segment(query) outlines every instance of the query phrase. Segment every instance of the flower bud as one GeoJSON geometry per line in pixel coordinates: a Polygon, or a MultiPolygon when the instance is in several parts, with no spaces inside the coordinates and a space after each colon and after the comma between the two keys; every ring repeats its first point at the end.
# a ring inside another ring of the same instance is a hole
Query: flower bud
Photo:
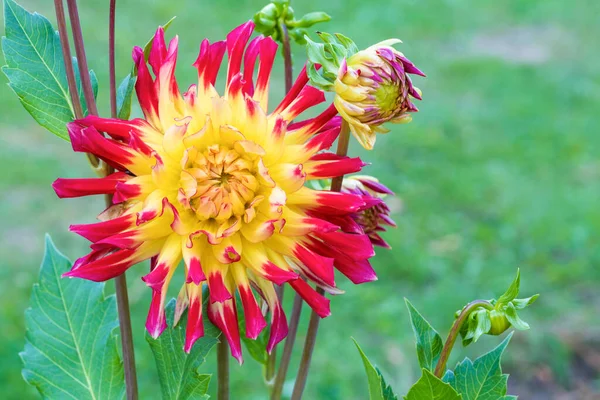
{"type": "Polygon", "coordinates": [[[400,52],[390,46],[401,41],[393,39],[377,44],[358,52],[343,60],[334,83],[335,98],[334,103],[341,116],[349,123],[351,131],[363,147],[367,149],[372,149],[376,139],[376,132],[385,133],[389,130],[380,125],[386,122],[399,123],[405,123],[410,122],[412,118],[409,113],[418,111],[417,107],[412,103],[411,98],[421,99],[421,93],[413,84],[408,74],[414,74],[426,76],[400,52]]]}
{"type": "Polygon", "coordinates": [[[494,309],[494,310],[489,311],[489,318],[491,322],[491,326],[489,331],[487,333],[491,335],[499,335],[505,332],[511,325],[506,316],[503,312],[494,309]]]}
{"type": "Polygon", "coordinates": [[[352,219],[369,238],[373,245],[386,248],[390,248],[389,244],[380,236],[380,232],[385,232],[387,226],[396,227],[395,222],[391,219],[389,206],[385,203],[384,198],[388,195],[393,195],[392,191],[373,177],[356,175],[347,177],[343,180],[342,192],[360,195],[369,206],[365,209],[354,213],[350,215],[352,219]]]}
{"type": "MultiPolygon", "coordinates": [[[[464,346],[477,341],[483,334],[494,335],[499,335],[503,333],[511,327],[517,330],[525,330],[529,329],[529,325],[519,317],[517,311],[522,310],[534,302],[539,296],[537,294],[528,298],[518,299],[515,297],[519,294],[520,284],[520,272],[517,270],[517,276],[506,291],[497,300],[493,299],[486,302],[489,306],[479,308],[471,312],[462,327],[460,332],[463,339],[464,346]]],[[[458,318],[463,310],[457,312],[455,317],[458,318]]]]}

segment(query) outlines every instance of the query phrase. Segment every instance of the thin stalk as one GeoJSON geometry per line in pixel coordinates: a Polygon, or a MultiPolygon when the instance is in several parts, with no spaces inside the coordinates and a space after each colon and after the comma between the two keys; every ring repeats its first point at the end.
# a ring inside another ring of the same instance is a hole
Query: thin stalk
{"type": "Polygon", "coordinates": [[[218,368],[217,375],[218,383],[217,396],[217,400],[229,400],[229,348],[228,344],[223,334],[221,334],[220,341],[217,346],[217,358],[218,368]]]}
{"type": "MultiPolygon", "coordinates": [[[[127,400],[138,400],[138,386],[136,373],[135,358],[129,303],[126,275],[123,273],[115,278],[115,290],[116,294],[120,328],[126,387],[127,400]]],[[[109,11],[109,65],[110,87],[110,101],[111,117],[117,118],[115,50],[115,30],[116,8],[116,0],[110,0],[109,11]]],[[[107,194],[105,199],[107,208],[112,204],[112,195],[107,194]]],[[[107,175],[113,172],[113,168],[105,163],[105,174],[107,175]]]]}
{"type": "Polygon", "coordinates": [[[303,304],[302,298],[297,293],[294,298],[293,307],[289,327],[288,334],[285,343],[278,371],[275,380],[271,396],[271,400],[277,400],[281,399],[282,392],[291,358],[291,356],[297,333],[298,326],[303,304]]]}
{"type": "Polygon", "coordinates": [[[285,22],[281,21],[280,24],[281,30],[283,34],[282,38],[284,57],[284,61],[285,83],[286,93],[289,92],[292,86],[293,75],[293,71],[291,53],[291,49],[288,31],[285,22]]]}
{"type": "MultiPolygon", "coordinates": [[[[316,340],[320,318],[313,310],[311,315],[303,352],[291,399],[292,400],[301,400],[306,383],[311,360],[316,340]]],[[[350,137],[350,132],[348,123],[343,119],[340,134],[338,141],[336,155],[343,156],[347,155],[350,137]]],[[[331,191],[337,192],[341,191],[344,175],[333,178],[331,186],[331,191]]],[[[324,295],[324,290],[318,286],[316,289],[319,294],[324,295]]]]}
{"type": "MultiPolygon", "coordinates": [[[[68,86],[70,96],[74,114],[76,119],[80,119],[84,116],[77,89],[77,85],[72,62],[72,58],[68,35],[65,16],[63,0],[54,0],[55,9],[59,34],[59,39],[61,46],[68,86]]],[[[94,155],[90,153],[86,154],[92,168],[97,171],[101,161],[94,155]]]]}
{"type": "MultiPolygon", "coordinates": [[[[293,77],[293,65],[291,55],[291,49],[288,30],[285,22],[281,21],[280,25],[282,33],[282,38],[284,57],[285,90],[286,94],[291,90],[293,77]]],[[[277,373],[278,378],[283,369],[283,378],[285,381],[285,375],[287,371],[293,345],[297,331],[297,320],[294,327],[293,319],[295,317],[292,314],[292,320],[289,328],[283,355],[279,369],[277,373]],[[292,346],[287,346],[289,341],[292,346]],[[285,354],[287,350],[289,354],[285,354]]],[[[268,356],[265,374],[265,379],[268,385],[272,384],[275,373],[275,369],[277,357],[277,348],[274,348],[268,356]]],[[[280,302],[283,302],[284,284],[275,288],[280,302]]],[[[277,388],[274,386],[272,396],[281,391],[282,387],[277,388]]],[[[294,304],[300,299],[296,293],[294,304]]],[[[278,383],[276,381],[274,385],[283,385],[283,382],[278,383]]],[[[299,311],[297,317],[299,320],[299,311]]]]}
{"type": "Polygon", "coordinates": [[[82,32],[76,0],[67,0],[67,2],[72,30],[73,38],[76,54],[78,61],[78,68],[80,73],[80,77],[85,99],[89,114],[98,116],[98,113],[94,97],[89,72],[85,50],[82,32]]]}
{"type": "Polygon", "coordinates": [[[447,362],[460,331],[463,324],[471,313],[475,310],[482,307],[492,311],[493,305],[487,301],[483,300],[475,300],[465,306],[452,326],[442,350],[434,371],[435,376],[441,378],[445,371],[447,362]]]}
{"type": "Polygon", "coordinates": [[[66,24],[64,9],[63,0],[54,0],[56,14],[60,41],[67,79],[68,87],[75,116],[78,119],[83,118],[83,111],[78,96],[76,83],[73,66],[71,53],[66,24]]]}

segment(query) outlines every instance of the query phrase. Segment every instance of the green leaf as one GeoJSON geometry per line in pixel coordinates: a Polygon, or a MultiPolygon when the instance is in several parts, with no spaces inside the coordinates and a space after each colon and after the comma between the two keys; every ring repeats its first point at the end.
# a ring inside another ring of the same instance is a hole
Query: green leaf
{"type": "Polygon", "coordinates": [[[114,296],[103,297],[104,284],[80,279],[61,278],[62,274],[70,270],[71,262],[56,249],[49,236],[46,236],[46,248],[39,277],[39,282],[34,285],[31,297],[31,307],[25,313],[27,330],[25,349],[20,355],[24,363],[23,376],[28,383],[36,387],[44,398],[79,399],[123,399],[125,389],[122,363],[119,357],[117,347],[117,336],[113,333],[118,327],[117,311],[114,296]]]}
{"type": "Polygon", "coordinates": [[[205,296],[203,311],[204,319],[205,335],[194,344],[190,353],[186,354],[183,349],[185,340],[185,328],[187,320],[187,312],[183,314],[177,325],[173,327],[176,302],[173,298],[166,306],[166,316],[169,327],[163,332],[159,338],[154,339],[146,332],[146,337],[155,358],[163,400],[178,400],[202,398],[209,398],[206,394],[211,376],[206,374],[200,374],[197,369],[203,364],[208,353],[218,341],[219,331],[207,320],[205,306],[209,297],[205,296]]]}
{"type": "Polygon", "coordinates": [[[510,286],[504,294],[498,298],[496,304],[506,304],[515,299],[519,292],[520,282],[520,269],[517,270],[517,275],[513,282],[512,282],[510,286]]]}
{"type": "Polygon", "coordinates": [[[501,357],[513,334],[510,334],[502,343],[493,350],[475,360],[474,362],[467,358],[462,362],[457,365],[453,373],[449,372],[444,378],[457,392],[461,394],[463,400],[502,400],[511,398],[506,396],[508,375],[502,373],[500,363],[501,357]]]}
{"type": "Polygon", "coordinates": [[[134,91],[135,85],[137,78],[129,73],[123,80],[120,84],[117,90],[117,117],[125,120],[129,119],[131,111],[132,96],[134,91]]]}
{"type": "Polygon", "coordinates": [[[359,352],[362,359],[367,376],[368,382],[369,392],[369,396],[370,400],[387,400],[383,394],[383,388],[387,385],[382,382],[382,375],[375,368],[371,363],[362,350],[356,341],[357,340],[352,339],[354,342],[359,352]]]}
{"type": "Polygon", "coordinates": [[[247,350],[251,357],[262,365],[266,366],[268,362],[268,354],[266,350],[268,342],[269,329],[263,329],[259,336],[254,340],[246,337],[246,333],[245,318],[243,317],[243,313],[238,312],[238,321],[240,332],[240,336],[247,350]]]}
{"type": "Polygon", "coordinates": [[[381,388],[384,400],[398,400],[398,399],[397,395],[393,392],[393,390],[390,385],[386,382],[384,377],[380,370],[376,366],[376,370],[380,378],[380,380],[381,388]]]}
{"type": "Polygon", "coordinates": [[[412,326],[416,341],[417,353],[420,367],[432,371],[436,365],[443,347],[443,343],[441,337],[407,299],[405,299],[406,304],[409,311],[412,326]]]}
{"type": "MultiPolygon", "coordinates": [[[[59,38],[58,34],[46,18],[36,13],[30,13],[12,0],[5,0],[4,5],[5,31],[6,36],[2,38],[2,48],[7,65],[3,66],[2,70],[9,80],[9,85],[18,97],[25,108],[40,125],[61,138],[69,140],[66,124],[74,119],[74,112],[69,92],[59,38]]],[[[75,59],[73,61],[78,88],[82,99],[81,88],[77,66],[75,59]]],[[[91,78],[95,93],[97,94],[97,80],[94,74],[90,71],[91,78]]],[[[85,101],[82,102],[85,111],[85,101]]]]}
{"type": "Polygon", "coordinates": [[[422,376],[412,387],[404,398],[406,400],[461,400],[462,398],[449,384],[444,382],[431,373],[428,369],[422,369],[422,376]]]}

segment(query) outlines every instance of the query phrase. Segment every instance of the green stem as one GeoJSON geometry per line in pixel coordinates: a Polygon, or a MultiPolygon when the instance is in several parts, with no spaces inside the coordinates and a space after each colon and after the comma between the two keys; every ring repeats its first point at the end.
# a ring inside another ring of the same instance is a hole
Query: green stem
{"type": "Polygon", "coordinates": [[[466,321],[471,312],[479,308],[485,308],[489,310],[493,310],[493,305],[487,301],[483,300],[476,300],[471,302],[465,306],[454,323],[449,333],[435,368],[434,373],[438,378],[441,378],[445,372],[448,359],[464,322],[466,321]]]}
{"type": "Polygon", "coordinates": [[[217,377],[218,380],[217,397],[218,400],[229,400],[229,353],[228,344],[223,334],[221,334],[220,340],[217,346],[217,362],[218,366],[217,377]]]}
{"type": "MultiPolygon", "coordinates": [[[[311,360],[316,340],[320,318],[313,309],[311,315],[303,352],[291,399],[292,400],[301,400],[306,383],[311,360]]],[[[347,155],[350,137],[350,130],[347,122],[343,119],[340,134],[338,141],[336,155],[343,156],[347,155]]],[[[341,191],[344,175],[333,178],[331,186],[331,191],[337,192],[341,191]]],[[[324,290],[318,286],[316,290],[319,294],[324,295],[324,290]]]]}

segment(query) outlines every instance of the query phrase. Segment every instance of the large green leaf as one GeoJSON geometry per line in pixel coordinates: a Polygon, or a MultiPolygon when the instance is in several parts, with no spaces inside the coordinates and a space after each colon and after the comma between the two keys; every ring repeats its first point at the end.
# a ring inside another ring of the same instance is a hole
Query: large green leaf
{"type": "Polygon", "coordinates": [[[443,347],[443,343],[441,337],[425,319],[406,298],[405,301],[409,312],[412,326],[415,336],[418,358],[420,367],[428,370],[433,371],[438,360],[443,347]]]}
{"type": "MultiPolygon", "coordinates": [[[[2,68],[9,81],[9,86],[15,92],[26,109],[39,124],[54,134],[66,140],[69,140],[66,124],[74,119],[74,112],[69,93],[59,37],[49,21],[40,14],[29,12],[12,0],[4,0],[5,35],[2,39],[2,48],[7,65],[2,68]]],[[[83,97],[76,60],[73,58],[73,63],[82,106],[85,114],[87,110],[83,97]]],[[[97,80],[94,74],[90,71],[91,79],[95,94],[97,94],[97,80]]]]}
{"type": "Polygon", "coordinates": [[[448,371],[444,377],[444,380],[454,387],[462,396],[463,400],[507,400],[512,397],[506,396],[508,375],[501,372],[500,360],[503,353],[511,338],[511,333],[502,343],[493,350],[478,358],[473,362],[468,358],[458,364],[454,371],[448,371]]]}
{"type": "Polygon", "coordinates": [[[370,400],[398,400],[392,389],[387,383],[380,370],[373,365],[364,353],[356,341],[353,339],[362,359],[368,381],[369,395],[370,400]]]}
{"type": "Polygon", "coordinates": [[[36,387],[44,398],[77,399],[123,399],[125,389],[122,363],[119,357],[117,347],[117,336],[113,333],[118,326],[117,310],[114,296],[104,297],[103,290],[105,284],[79,279],[60,278],[72,267],[70,261],[56,249],[48,235],[45,253],[39,277],[39,282],[34,285],[31,297],[31,307],[26,312],[26,342],[24,351],[20,354],[24,364],[23,376],[28,383],[36,387]]]}
{"type": "Polygon", "coordinates": [[[422,368],[422,376],[412,387],[404,398],[406,400],[460,400],[463,398],[449,384],[444,382],[431,373],[428,369],[422,368]]]}
{"type": "Polygon", "coordinates": [[[176,301],[173,299],[167,304],[166,311],[167,322],[169,326],[156,340],[146,333],[146,338],[149,343],[155,358],[163,400],[178,400],[204,398],[209,398],[206,394],[211,376],[206,374],[200,374],[197,369],[203,364],[208,353],[218,341],[219,332],[206,318],[207,312],[203,311],[204,319],[205,335],[196,342],[189,354],[185,353],[183,349],[185,340],[185,328],[187,320],[187,312],[182,316],[177,325],[173,328],[176,301]]]}
{"type": "Polygon", "coordinates": [[[359,352],[363,362],[368,381],[369,395],[370,400],[384,400],[383,393],[382,394],[381,375],[377,371],[370,361],[366,356],[356,341],[353,339],[356,346],[359,352]]]}

